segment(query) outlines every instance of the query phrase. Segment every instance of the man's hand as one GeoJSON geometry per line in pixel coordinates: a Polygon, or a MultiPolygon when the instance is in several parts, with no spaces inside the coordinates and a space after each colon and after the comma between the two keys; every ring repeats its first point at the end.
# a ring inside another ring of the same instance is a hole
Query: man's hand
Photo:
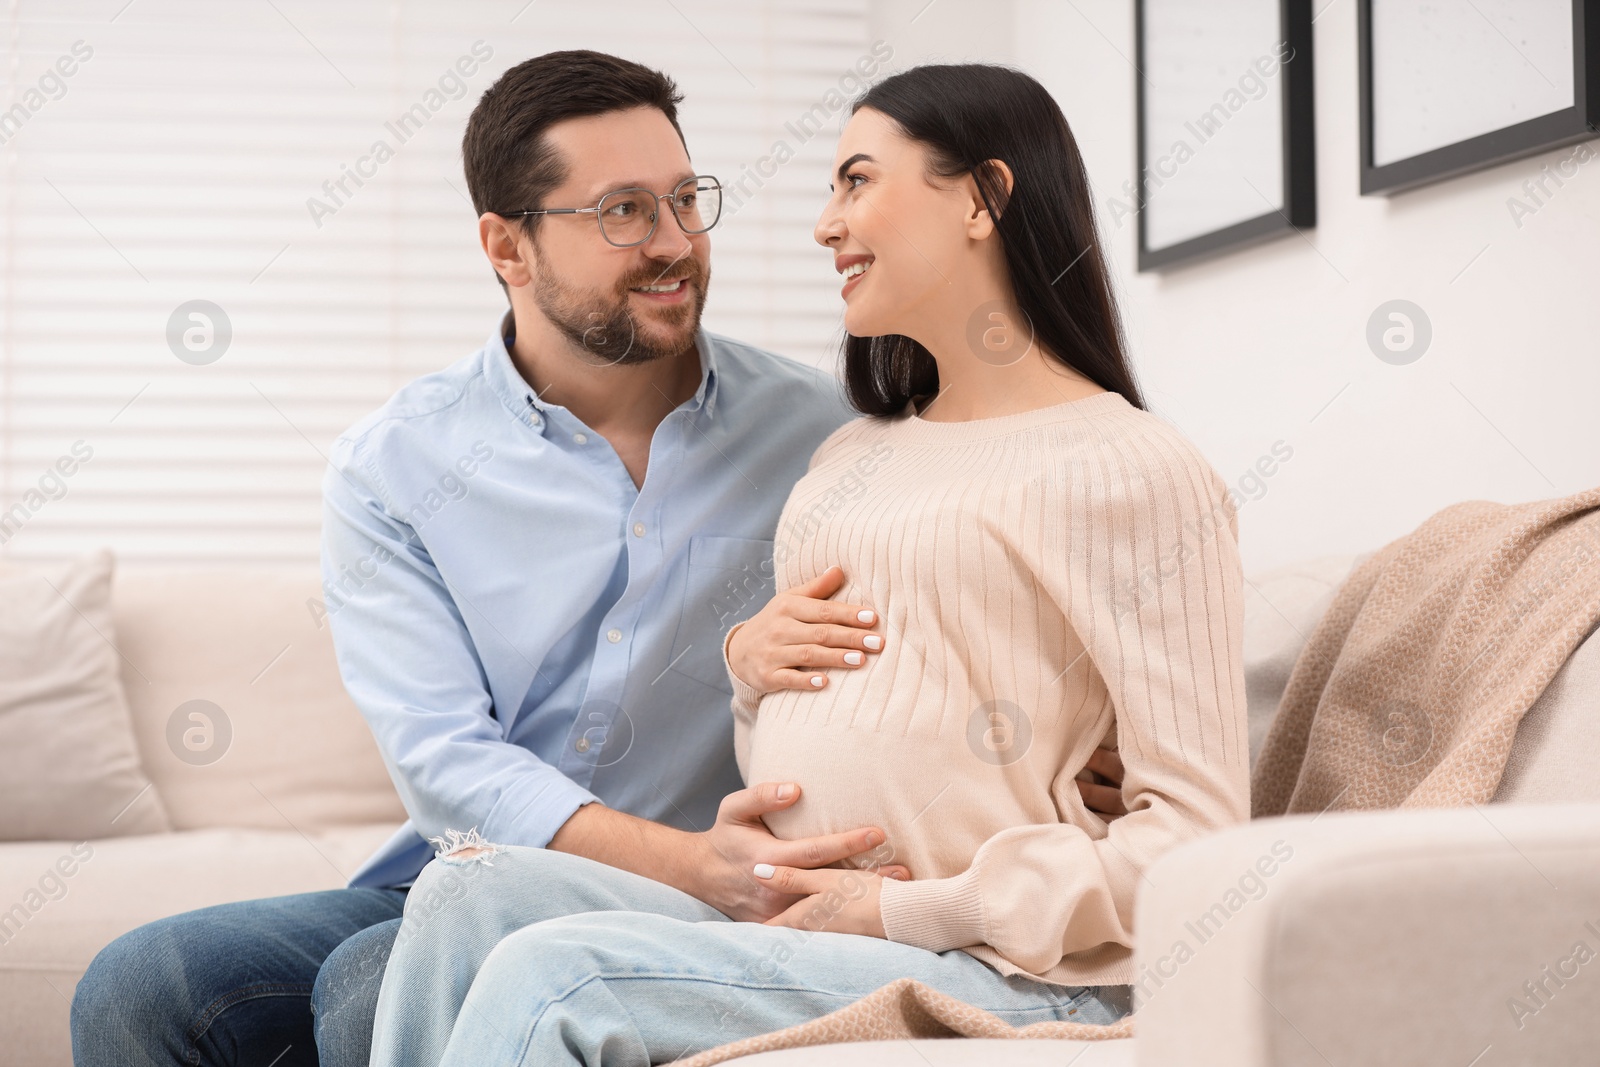
{"type": "Polygon", "coordinates": [[[729,640],[728,659],[734,675],[762,693],[788,689],[815,689],[827,685],[827,677],[819,668],[838,667],[853,669],[863,665],[867,654],[881,651],[885,642],[881,634],[870,632],[880,618],[871,608],[827,600],[844,585],[844,572],[835,565],[811,581],[774,596],[754,617],[740,624],[729,640]]]}
{"type": "MultiPolygon", "coordinates": [[[[763,922],[790,910],[808,894],[804,887],[786,888],[784,884],[752,875],[759,864],[786,870],[819,868],[881,847],[886,835],[874,826],[843,833],[786,841],[773,837],[760,816],[789,807],[800,797],[799,787],[791,783],[765,783],[730,794],[722,801],[714,827],[695,836],[701,852],[696,867],[700,873],[690,893],[737,921],[763,922]]],[[[910,872],[901,864],[879,867],[884,876],[910,879],[910,872]]],[[[826,876],[853,874],[864,878],[865,872],[830,870],[814,872],[826,876]]]]}
{"type": "MultiPolygon", "coordinates": [[[[774,838],[760,816],[789,807],[799,798],[800,789],[790,783],[767,783],[735,792],[723,798],[715,824],[705,832],[687,832],[609,808],[598,802],[583,804],[562,826],[547,844],[550,849],[583,856],[664,883],[691,895],[736,920],[763,922],[793,905],[801,897],[775,889],[752,874],[757,863],[805,868],[821,867],[885,846],[882,829],[867,827],[844,833],[787,841],[774,838]]],[[[910,871],[901,864],[881,865],[884,876],[910,879],[910,871]]]]}
{"type": "Polygon", "coordinates": [[[1109,822],[1127,813],[1121,789],[1124,770],[1119,754],[1113,749],[1097,748],[1087,761],[1086,768],[1108,780],[1109,784],[1100,784],[1078,780],[1076,784],[1087,807],[1109,822]]]}
{"type": "Polygon", "coordinates": [[[879,874],[865,870],[809,870],[760,864],[753,872],[775,889],[788,894],[802,894],[801,898],[782,913],[766,921],[768,926],[784,926],[810,931],[825,931],[886,938],[880,911],[882,879],[879,874]]]}

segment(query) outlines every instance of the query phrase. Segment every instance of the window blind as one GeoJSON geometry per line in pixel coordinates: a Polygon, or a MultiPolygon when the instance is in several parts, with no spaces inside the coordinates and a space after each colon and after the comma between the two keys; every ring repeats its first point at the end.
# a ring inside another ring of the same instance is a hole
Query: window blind
{"type": "Polygon", "coordinates": [[[0,559],[55,560],[109,545],[124,562],[313,563],[318,553],[320,481],[330,441],[406,381],[478,348],[507,305],[480,250],[460,163],[459,139],[475,100],[507,67],[546,50],[589,46],[665,69],[686,93],[680,116],[696,168],[719,176],[730,189],[724,220],[712,234],[713,276],[706,326],[819,366],[833,367],[841,315],[831,260],[811,239],[845,102],[891,55],[868,41],[865,4],[849,0],[456,3],[290,0],[56,0],[10,5],[0,137],[0,559]]]}

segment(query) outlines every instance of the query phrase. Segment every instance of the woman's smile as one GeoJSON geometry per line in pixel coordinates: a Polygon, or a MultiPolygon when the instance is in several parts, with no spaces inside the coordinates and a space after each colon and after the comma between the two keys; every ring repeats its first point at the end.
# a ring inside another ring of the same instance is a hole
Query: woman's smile
{"type": "Polygon", "coordinates": [[[841,289],[841,297],[846,298],[857,286],[873,262],[873,257],[864,255],[844,255],[835,257],[835,267],[837,272],[845,276],[846,280],[841,289]]]}

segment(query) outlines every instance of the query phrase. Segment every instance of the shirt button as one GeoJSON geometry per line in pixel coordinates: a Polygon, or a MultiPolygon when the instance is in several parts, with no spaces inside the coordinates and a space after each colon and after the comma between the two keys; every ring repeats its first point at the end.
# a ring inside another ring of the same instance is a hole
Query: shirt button
{"type": "Polygon", "coordinates": [[[575,750],[580,753],[586,753],[591,745],[586,737],[579,737],[575,743],[575,750]]]}
{"type": "Polygon", "coordinates": [[[631,529],[636,537],[642,537],[645,535],[646,529],[643,523],[636,522],[631,529]]]}
{"type": "Polygon", "coordinates": [[[613,628],[607,632],[606,636],[608,641],[614,644],[619,642],[622,638],[622,633],[620,629],[613,628]]]}
{"type": "Polygon", "coordinates": [[[587,443],[588,439],[587,434],[580,432],[573,434],[573,439],[576,444],[582,445],[587,443]]]}

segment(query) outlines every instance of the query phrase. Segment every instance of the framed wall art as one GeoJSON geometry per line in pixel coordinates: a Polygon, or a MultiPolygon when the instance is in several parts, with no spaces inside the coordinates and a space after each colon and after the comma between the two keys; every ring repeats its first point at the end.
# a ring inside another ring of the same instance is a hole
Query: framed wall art
{"type": "Polygon", "coordinates": [[[1600,111],[1600,0],[1474,0],[1462,3],[1432,3],[1421,0],[1358,0],[1360,72],[1360,188],[1362,195],[1391,194],[1597,136],[1600,111]]]}
{"type": "Polygon", "coordinates": [[[1315,161],[1310,0],[1136,0],[1137,169],[1134,210],[1138,219],[1138,270],[1162,270],[1202,259],[1315,225],[1315,161]]]}

